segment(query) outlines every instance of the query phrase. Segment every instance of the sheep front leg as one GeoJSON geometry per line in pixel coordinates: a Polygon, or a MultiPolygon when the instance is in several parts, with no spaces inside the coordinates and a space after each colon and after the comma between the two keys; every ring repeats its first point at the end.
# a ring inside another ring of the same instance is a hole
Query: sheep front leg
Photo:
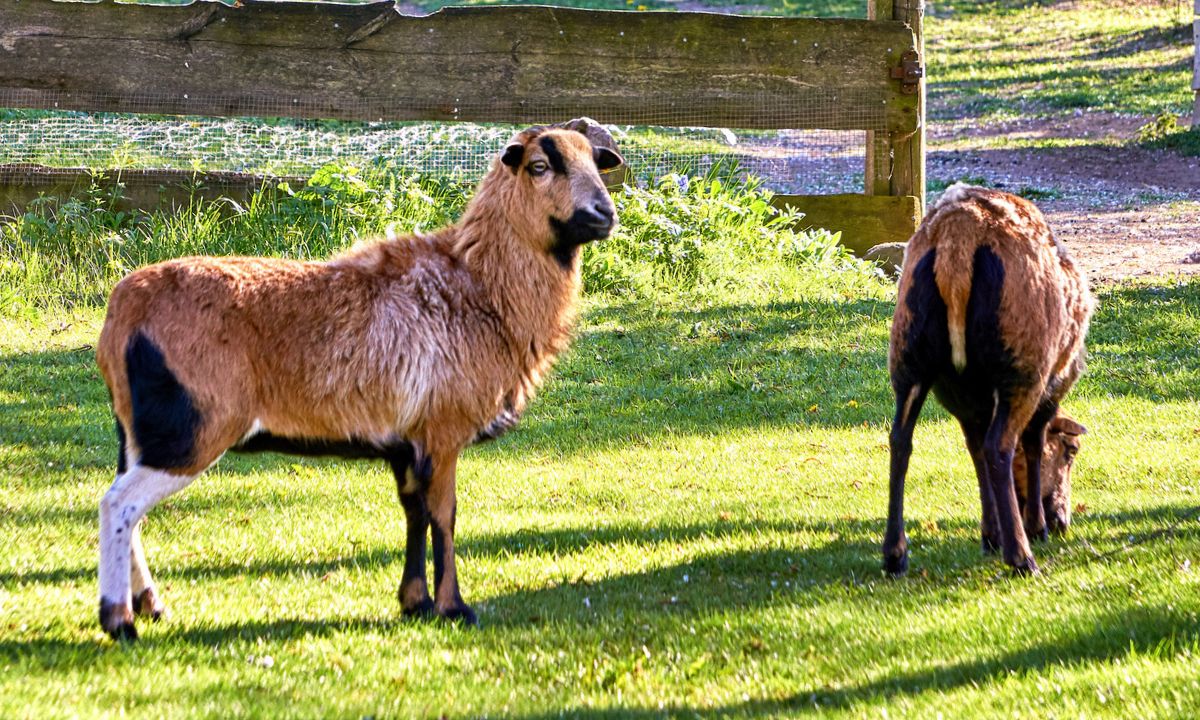
{"type": "Polygon", "coordinates": [[[984,443],[984,455],[996,509],[1004,560],[1018,574],[1036,574],[1038,569],[1025,533],[1017,498],[1012,470],[1012,462],[1018,434],[1010,429],[1010,408],[1007,401],[999,401],[984,443]]]}
{"type": "Polygon", "coordinates": [[[476,613],[461,599],[457,578],[454,550],[454,538],[456,507],[456,470],[457,454],[434,458],[430,485],[426,497],[431,530],[435,583],[434,610],[439,616],[449,620],[461,621],[468,625],[477,625],[476,613]]]}
{"type": "Polygon", "coordinates": [[[396,480],[399,498],[406,517],[407,532],[404,573],[398,592],[399,600],[405,616],[426,617],[434,614],[434,604],[429,594],[426,576],[426,555],[429,518],[424,495],[430,479],[428,473],[421,470],[430,466],[427,459],[417,462],[411,450],[389,460],[396,480]]]}
{"type": "Polygon", "coordinates": [[[1026,482],[1023,512],[1024,526],[1027,537],[1037,540],[1045,541],[1049,539],[1048,527],[1042,497],[1041,467],[1047,426],[1057,413],[1057,405],[1048,403],[1039,407],[1021,435],[1021,443],[1024,450],[1026,469],[1026,482]]]}

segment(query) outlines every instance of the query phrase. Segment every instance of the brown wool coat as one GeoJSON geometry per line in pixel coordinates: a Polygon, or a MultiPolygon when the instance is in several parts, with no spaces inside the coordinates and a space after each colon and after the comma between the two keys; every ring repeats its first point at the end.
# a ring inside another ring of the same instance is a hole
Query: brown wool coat
{"type": "MultiPolygon", "coordinates": [[[[1004,266],[1005,275],[999,314],[1002,339],[1022,373],[1032,380],[1032,386],[1013,400],[1010,425],[1013,444],[1049,388],[1052,400],[1059,401],[1083,370],[1085,336],[1094,304],[1083,274],[1051,232],[1041,212],[1028,200],[996,190],[958,185],[947,190],[909,242],[897,297],[907,298],[912,283],[913,269],[930,250],[937,249],[933,272],[947,311],[953,362],[960,369],[966,364],[965,325],[975,252],[981,245],[991,248],[1004,266]]],[[[903,301],[897,307],[891,332],[889,368],[895,370],[912,317],[903,301]]]]}
{"type": "MultiPolygon", "coordinates": [[[[548,215],[570,216],[573,198],[564,184],[545,194],[531,189],[527,174],[516,175],[496,161],[458,225],[431,234],[396,237],[360,245],[325,263],[263,258],[184,258],[134,271],[114,288],[97,350],[98,364],[111,392],[118,421],[130,428],[131,411],[124,355],[131,336],[140,330],[163,351],[167,365],[191,395],[202,420],[193,464],[176,472],[187,474],[200,472],[240,439],[257,429],[292,437],[335,440],[353,439],[385,444],[402,438],[451,456],[458,451],[507,404],[519,412],[569,339],[581,280],[578,265],[565,270],[546,250],[548,215]]],[[[592,155],[588,141],[577,132],[550,130],[564,154],[592,155]]]]}

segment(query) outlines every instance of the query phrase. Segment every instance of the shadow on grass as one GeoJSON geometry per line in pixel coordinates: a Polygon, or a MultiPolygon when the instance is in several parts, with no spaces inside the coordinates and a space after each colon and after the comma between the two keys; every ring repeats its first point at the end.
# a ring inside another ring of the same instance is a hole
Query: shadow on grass
{"type": "Polygon", "coordinates": [[[1167,26],[1154,27],[1107,38],[1107,47],[1081,57],[1091,59],[1106,59],[1127,56],[1171,46],[1185,46],[1191,43],[1193,30],[1191,23],[1180,23],[1167,26]]]}
{"type": "MultiPolygon", "coordinates": [[[[868,300],[727,305],[708,309],[663,311],[640,303],[602,307],[588,317],[594,329],[585,329],[518,430],[499,442],[470,452],[519,457],[526,452],[573,454],[643,442],[668,433],[715,436],[742,428],[818,426],[836,428],[886,423],[893,411],[886,367],[887,329],[893,309],[890,301],[868,300]]],[[[1180,286],[1123,288],[1103,293],[1091,333],[1092,366],[1082,383],[1094,392],[1164,401],[1191,400],[1200,384],[1200,357],[1195,352],[1196,318],[1200,303],[1200,282],[1180,286]]],[[[108,468],[116,448],[106,391],[96,374],[90,349],[0,356],[0,391],[22,400],[0,404],[0,434],[36,467],[51,463],[108,468]]],[[[224,461],[226,472],[272,469],[316,461],[269,455],[224,461]]],[[[997,157],[1006,151],[984,151],[997,157]]]]}
{"type": "Polygon", "coordinates": [[[713,707],[670,706],[663,708],[628,708],[595,709],[581,707],[514,716],[523,720],[538,720],[568,716],[597,720],[612,718],[711,717],[780,717],[804,711],[820,713],[833,709],[847,709],[898,697],[916,698],[928,693],[948,692],[968,686],[977,687],[1001,682],[1014,675],[1030,674],[1047,675],[1057,668],[1067,668],[1084,663],[1108,663],[1132,655],[1173,655],[1196,643],[1200,636],[1200,629],[1193,624],[1181,623],[1181,614],[1162,607],[1130,609],[1099,615],[1089,628],[1056,633],[1053,638],[1000,656],[906,673],[888,673],[883,678],[833,690],[826,686],[803,688],[784,698],[756,699],[713,707]]]}

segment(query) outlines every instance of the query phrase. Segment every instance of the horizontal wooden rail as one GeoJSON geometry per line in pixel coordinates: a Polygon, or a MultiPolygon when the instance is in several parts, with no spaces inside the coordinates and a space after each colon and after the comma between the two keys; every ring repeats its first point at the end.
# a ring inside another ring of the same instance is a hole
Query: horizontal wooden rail
{"type": "Polygon", "coordinates": [[[915,44],[912,30],[900,21],[745,17],[703,13],[593,11],[543,7],[448,8],[426,17],[401,16],[390,2],[355,5],[247,1],[240,9],[206,2],[183,7],[155,7],[111,3],[63,3],[46,0],[0,1],[0,106],[97,111],[234,116],[326,118],[353,120],[451,120],[528,123],[588,114],[603,122],[740,128],[857,129],[907,133],[918,128],[917,96],[903,93],[890,71],[915,44]]]}
{"type": "Polygon", "coordinates": [[[36,199],[43,196],[60,199],[84,197],[97,188],[111,195],[113,207],[124,210],[178,210],[197,200],[214,201],[225,197],[239,202],[247,201],[256,192],[285,180],[293,188],[303,187],[308,177],[267,177],[244,173],[217,171],[199,172],[180,170],[142,169],[116,169],[99,172],[83,168],[56,168],[26,165],[0,165],[0,217],[21,214],[36,199]]]}
{"type": "Polygon", "coordinates": [[[862,255],[874,245],[892,242],[907,242],[918,226],[922,212],[916,196],[877,196],[854,194],[835,195],[776,195],[772,203],[777,207],[793,208],[806,214],[799,224],[803,228],[820,228],[842,232],[841,243],[857,254],[862,255]]]}
{"type": "MultiPolygon", "coordinates": [[[[22,213],[33,199],[42,196],[62,198],[84,196],[95,187],[111,192],[121,185],[115,207],[127,210],[179,209],[198,199],[210,201],[228,197],[242,203],[262,189],[274,187],[281,180],[297,191],[306,184],[306,177],[269,177],[233,172],[201,172],[170,170],[114,170],[101,173],[81,168],[54,168],[23,165],[0,165],[0,216],[22,213]]],[[[877,243],[908,241],[920,218],[917,198],[842,194],[838,195],[776,195],[772,202],[778,207],[794,208],[806,213],[799,226],[842,231],[842,243],[860,255],[877,243]]]]}

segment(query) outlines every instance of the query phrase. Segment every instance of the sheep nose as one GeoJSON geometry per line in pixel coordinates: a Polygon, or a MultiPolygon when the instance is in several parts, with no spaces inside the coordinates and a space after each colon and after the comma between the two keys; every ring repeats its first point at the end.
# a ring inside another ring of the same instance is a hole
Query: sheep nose
{"type": "Polygon", "coordinates": [[[614,226],[615,210],[611,202],[605,199],[595,201],[586,211],[589,216],[589,224],[598,229],[609,230],[614,226]]]}

